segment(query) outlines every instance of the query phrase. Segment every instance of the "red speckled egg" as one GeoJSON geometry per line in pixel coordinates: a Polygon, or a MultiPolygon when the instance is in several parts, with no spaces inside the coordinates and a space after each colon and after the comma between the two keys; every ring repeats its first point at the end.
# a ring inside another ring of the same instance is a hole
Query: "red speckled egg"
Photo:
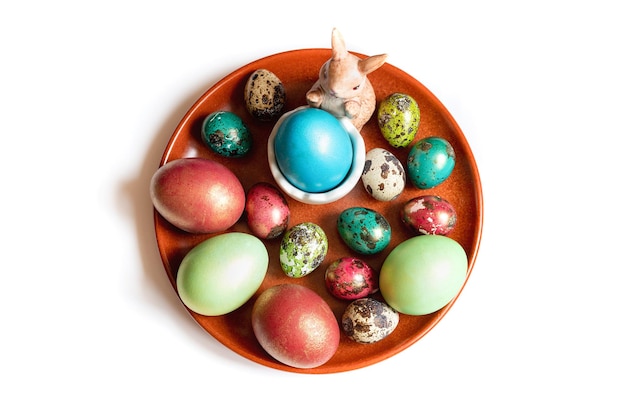
{"type": "Polygon", "coordinates": [[[353,300],[365,297],[378,291],[378,278],[376,272],[364,261],[354,257],[342,257],[332,262],[328,267],[325,273],[325,284],[328,291],[334,296],[340,299],[347,300],[353,300]]]}
{"type": "Polygon", "coordinates": [[[264,239],[271,239],[279,237],[288,227],[290,216],[290,211],[288,203],[281,191],[270,183],[260,182],[253,185],[248,191],[246,196],[245,211],[247,218],[247,223],[253,234],[259,238],[264,239]]]}
{"type": "Polygon", "coordinates": [[[448,235],[456,225],[457,217],[454,207],[446,200],[438,196],[430,195],[413,198],[404,204],[401,210],[401,216],[402,222],[410,228],[415,233],[421,235],[448,235]]]}

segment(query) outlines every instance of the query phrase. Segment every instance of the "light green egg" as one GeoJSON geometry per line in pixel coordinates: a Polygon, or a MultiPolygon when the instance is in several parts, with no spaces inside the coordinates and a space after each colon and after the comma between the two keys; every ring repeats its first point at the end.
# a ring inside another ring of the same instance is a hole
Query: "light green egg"
{"type": "Polygon", "coordinates": [[[183,259],[178,270],[176,282],[179,295],[183,303],[191,310],[201,315],[214,316],[222,315],[232,312],[247,302],[259,288],[263,281],[268,269],[269,259],[267,249],[261,240],[252,235],[239,232],[229,232],[209,238],[197,245],[188,252],[183,259]]]}
{"type": "Polygon", "coordinates": [[[399,312],[411,315],[424,315],[432,313],[442,308],[454,299],[463,287],[467,276],[468,262],[466,252],[458,242],[451,238],[439,235],[423,235],[410,238],[396,246],[389,254],[384,261],[379,274],[379,289],[386,302],[399,312]]]}

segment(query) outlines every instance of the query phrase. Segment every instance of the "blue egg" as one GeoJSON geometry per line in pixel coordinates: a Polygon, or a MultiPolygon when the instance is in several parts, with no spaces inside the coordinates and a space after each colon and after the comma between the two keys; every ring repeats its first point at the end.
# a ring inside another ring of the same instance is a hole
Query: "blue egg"
{"type": "Polygon", "coordinates": [[[338,186],[345,178],[350,170],[353,157],[353,150],[349,134],[338,119],[326,111],[319,109],[306,107],[295,111],[284,119],[277,129],[274,141],[275,156],[279,169],[287,180],[295,187],[305,192],[316,193],[326,192],[338,186]]]}
{"type": "Polygon", "coordinates": [[[204,120],[202,126],[202,139],[204,143],[216,153],[226,157],[242,157],[250,151],[252,143],[252,138],[248,128],[240,117],[234,113],[226,111],[216,111],[207,116],[204,120]]]}
{"type": "Polygon", "coordinates": [[[437,186],[446,180],[452,172],[455,165],[456,156],[453,148],[447,140],[439,137],[430,137],[418,141],[411,149],[408,156],[407,165],[407,173],[409,178],[413,185],[420,189],[428,189],[437,186]]]}
{"type": "Polygon", "coordinates": [[[385,217],[381,214],[371,209],[363,207],[352,207],[342,211],[338,218],[337,223],[338,232],[343,241],[353,250],[361,254],[370,255],[378,253],[385,249],[389,245],[391,238],[391,226],[385,217]]]}

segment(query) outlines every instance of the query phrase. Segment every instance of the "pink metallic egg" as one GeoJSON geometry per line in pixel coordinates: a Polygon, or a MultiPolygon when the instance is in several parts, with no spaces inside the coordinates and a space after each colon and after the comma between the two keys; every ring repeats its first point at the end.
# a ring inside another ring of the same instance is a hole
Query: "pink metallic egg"
{"type": "Polygon", "coordinates": [[[264,182],[260,182],[253,185],[248,191],[246,195],[245,212],[248,226],[253,234],[259,238],[264,239],[271,239],[279,237],[288,227],[290,216],[290,211],[288,203],[286,199],[280,190],[272,184],[264,182]]]}
{"type": "Polygon", "coordinates": [[[401,210],[401,216],[402,222],[418,235],[446,235],[450,233],[455,226],[457,221],[457,216],[454,207],[446,200],[438,196],[429,195],[414,198],[405,203],[401,210]]]}
{"type": "Polygon", "coordinates": [[[354,257],[342,257],[332,262],[328,267],[325,273],[325,284],[328,291],[334,296],[340,299],[347,300],[353,300],[365,297],[378,291],[378,277],[376,272],[364,261],[354,257]]]}

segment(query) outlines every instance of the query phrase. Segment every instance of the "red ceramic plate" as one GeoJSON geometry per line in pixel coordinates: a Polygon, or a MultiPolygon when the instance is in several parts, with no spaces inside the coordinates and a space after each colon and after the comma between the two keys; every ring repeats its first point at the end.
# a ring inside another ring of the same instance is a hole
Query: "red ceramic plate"
{"type": "MultiPolygon", "coordinates": [[[[377,363],[399,353],[420,339],[441,320],[456,299],[437,312],[423,316],[400,315],[399,325],[391,335],[379,342],[367,345],[356,343],[342,335],[338,351],[327,364],[311,369],[296,369],[277,362],[265,352],[256,340],[251,328],[251,308],[258,295],[269,286],[285,282],[298,283],[313,289],[327,301],[339,320],[347,303],[331,296],[324,287],[324,273],[329,263],[342,256],[359,256],[379,272],[385,258],[396,245],[414,235],[401,223],[399,212],[404,203],[413,197],[429,194],[436,194],[448,200],[457,211],[457,225],[449,236],[459,242],[466,251],[469,261],[468,278],[472,270],[479,247],[482,229],[482,192],[478,170],[471,150],[460,128],[447,110],[434,95],[410,75],[388,63],[369,75],[379,102],[391,93],[398,92],[412,96],[420,107],[421,119],[415,141],[428,136],[439,136],[447,139],[455,149],[457,160],[451,176],[440,185],[428,190],[418,190],[407,180],[407,186],[399,198],[390,202],[379,202],[369,196],[360,182],[347,196],[333,203],[321,205],[308,205],[288,198],[291,212],[290,226],[307,221],[318,223],[328,235],[329,249],[324,263],[309,275],[296,279],[287,277],[282,271],[278,260],[280,239],[265,242],[269,255],[269,268],[261,288],[244,306],[227,315],[211,317],[190,313],[197,323],[216,339],[243,357],[269,367],[293,372],[318,374],[348,371],[377,363]],[[354,255],[341,240],[336,225],[337,216],[345,209],[354,206],[366,206],[384,215],[392,227],[392,241],[384,251],[374,256],[354,255]]],[[[182,119],[172,136],[163,154],[161,165],[175,159],[197,156],[222,162],[237,175],[246,191],[256,182],[263,181],[275,184],[268,165],[266,144],[274,122],[260,122],[248,115],[244,102],[244,88],[249,75],[257,69],[266,69],[276,74],[285,86],[286,100],[284,112],[305,104],[305,94],[316,80],[320,66],[330,57],[330,49],[302,49],[275,54],[250,63],[228,75],[203,94],[182,119]],[[217,155],[201,142],[201,124],[206,115],[219,110],[232,111],[241,117],[251,132],[254,142],[252,151],[243,158],[231,159],[217,155]]],[[[193,235],[177,229],[154,212],[156,239],[166,272],[175,290],[177,270],[182,259],[191,248],[211,235],[193,235]]],[[[374,115],[361,131],[367,150],[378,147],[385,148],[394,153],[405,165],[410,147],[393,149],[381,135],[374,115]]],[[[250,232],[243,218],[228,231],[250,232]]]]}

